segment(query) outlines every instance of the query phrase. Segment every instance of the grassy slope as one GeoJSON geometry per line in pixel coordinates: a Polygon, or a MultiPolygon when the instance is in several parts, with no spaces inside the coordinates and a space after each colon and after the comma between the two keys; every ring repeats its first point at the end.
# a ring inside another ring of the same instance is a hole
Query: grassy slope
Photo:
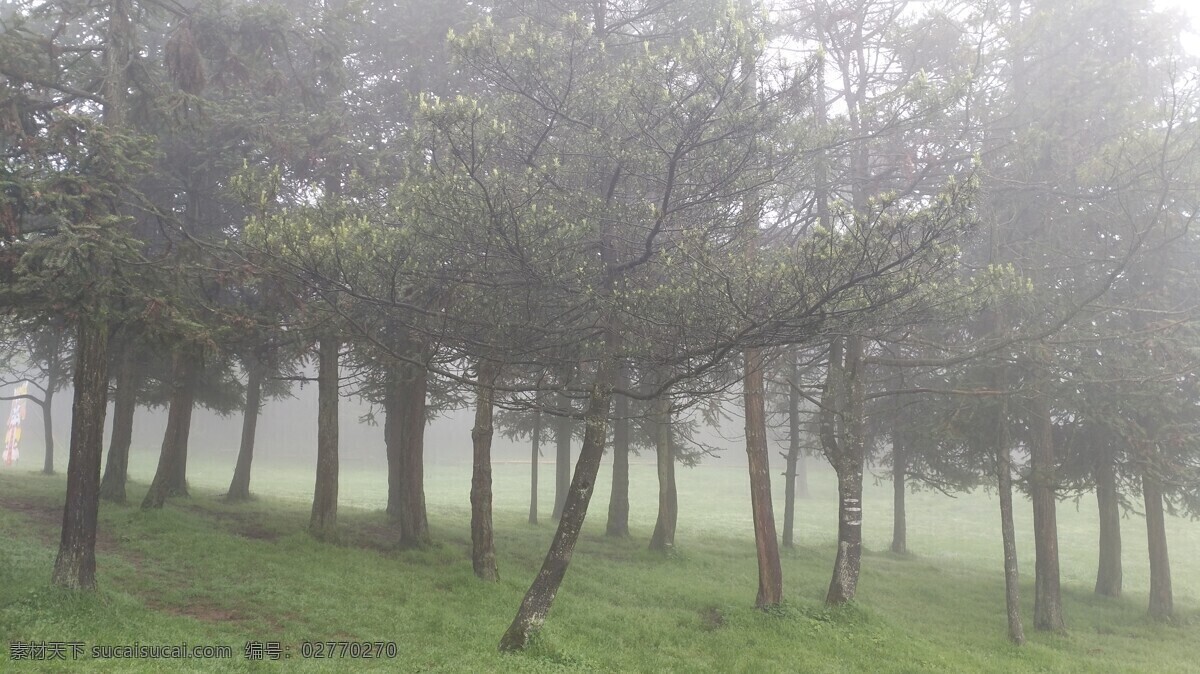
{"type": "MultiPolygon", "coordinates": [[[[88,671],[222,670],[275,669],[240,658],[245,640],[279,640],[292,646],[289,670],[342,671],[352,663],[357,669],[458,671],[594,669],[637,671],[1196,671],[1200,652],[1200,524],[1170,521],[1171,551],[1180,621],[1172,626],[1150,624],[1143,616],[1147,577],[1142,520],[1124,519],[1126,600],[1100,600],[1090,593],[1096,553],[1093,499],[1059,508],[1069,637],[1032,634],[1028,647],[1015,649],[1005,642],[996,501],[981,493],[953,499],[931,493],[910,496],[910,547],[918,554],[900,558],[884,551],[890,537],[890,484],[870,488],[867,498],[866,552],[858,606],[829,612],[821,604],[834,552],[835,494],[828,473],[813,476],[813,498],[800,502],[796,549],[784,558],[787,607],[769,616],[752,609],[756,577],[745,474],[739,469],[708,467],[680,471],[679,553],[667,560],[644,551],[654,516],[653,468],[634,466],[633,540],[617,542],[602,537],[609,484],[600,483],[577,555],[537,648],[520,656],[500,656],[494,648],[548,546],[552,528],[526,525],[527,465],[496,466],[497,543],[502,581],[494,586],[474,581],[468,557],[468,466],[430,466],[427,489],[436,546],[420,551],[388,550],[393,534],[378,509],[385,498],[381,475],[346,469],[342,478],[344,546],[317,544],[304,534],[311,467],[257,465],[256,502],[233,508],[213,498],[228,479],[229,465],[195,456],[190,462],[194,497],[155,513],[106,506],[101,513],[100,593],[82,598],[50,590],[46,584],[55,551],[64,480],[19,472],[0,472],[0,639],[78,640],[90,644],[232,644],[233,661],[81,661],[88,671]],[[396,640],[402,657],[397,661],[301,661],[297,644],[304,640],[396,640]]],[[[1027,624],[1032,596],[1028,505],[1019,514],[1027,624]]],[[[133,478],[148,482],[152,456],[138,456],[131,470],[133,478]]],[[[547,510],[552,470],[543,470],[543,505],[547,510]]]]}

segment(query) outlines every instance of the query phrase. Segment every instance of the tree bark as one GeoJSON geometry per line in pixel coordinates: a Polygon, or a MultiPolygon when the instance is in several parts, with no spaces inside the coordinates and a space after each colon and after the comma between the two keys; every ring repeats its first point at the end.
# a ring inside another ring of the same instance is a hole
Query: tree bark
{"type": "Polygon", "coordinates": [[[75,369],[73,378],[74,394],[69,452],[67,486],[59,551],[55,561],[51,581],[53,585],[73,589],[95,589],[95,549],[99,502],[100,470],[107,399],[107,353],[108,327],[105,322],[84,317],[78,323],[75,369]]]}
{"type": "MultiPolygon", "coordinates": [[[[1009,640],[1018,645],[1024,645],[1025,639],[1020,611],[1019,590],[1019,574],[1015,535],[1010,449],[1007,440],[1007,433],[1000,435],[995,448],[1001,519],[1006,595],[1006,608],[1009,640]]],[[[1007,415],[1000,414],[1000,424],[1007,430],[1007,415]]]]}
{"type": "Polygon", "coordinates": [[[473,454],[473,468],[470,497],[471,511],[472,564],[476,576],[487,581],[499,581],[497,566],[493,532],[491,447],[493,436],[493,410],[494,392],[492,388],[500,368],[494,363],[482,359],[478,365],[478,379],[475,424],[472,430],[473,454]]]}
{"type": "Polygon", "coordinates": [[[1031,402],[1033,436],[1031,444],[1031,497],[1034,512],[1035,578],[1034,625],[1037,630],[1062,632],[1066,630],[1061,596],[1055,497],[1055,462],[1050,405],[1043,389],[1044,377],[1038,383],[1031,402]]]}
{"type": "Polygon", "coordinates": [[[429,544],[430,538],[423,483],[424,473],[424,435],[426,423],[426,401],[428,372],[422,367],[406,363],[402,371],[404,375],[401,394],[401,401],[399,456],[397,482],[398,506],[394,515],[401,528],[399,543],[400,547],[419,547],[429,544]]]}
{"type": "MultiPolygon", "coordinates": [[[[845,405],[843,409],[845,434],[837,445],[835,468],[838,477],[839,507],[838,548],[831,581],[826,598],[826,605],[841,605],[854,599],[861,568],[862,489],[865,453],[865,413],[863,371],[863,341],[860,336],[845,338],[845,368],[835,368],[831,376],[841,375],[845,378],[841,388],[845,395],[845,405]]],[[[831,358],[840,357],[836,349],[831,349],[831,358]]]]}
{"type": "MultiPolygon", "coordinates": [[[[570,448],[572,431],[572,424],[569,416],[560,416],[555,419],[554,431],[556,446],[556,483],[554,507],[552,517],[556,521],[560,519],[567,498],[571,480],[570,464],[571,456],[570,448]]],[[[559,393],[558,402],[560,409],[565,412],[571,408],[571,401],[566,395],[559,393]]]]}
{"type": "Polygon", "coordinates": [[[745,431],[751,492],[751,499],[759,577],[759,586],[755,604],[758,609],[764,609],[779,605],[782,601],[782,571],[770,489],[769,461],[766,436],[765,399],[762,358],[759,349],[747,349],[744,353],[743,399],[745,414],[745,431]]]}
{"type": "Polygon", "coordinates": [[[893,429],[892,438],[893,478],[893,537],[891,545],[891,551],[896,554],[907,554],[906,499],[907,454],[903,439],[898,430],[893,429]]]}
{"type": "MultiPolygon", "coordinates": [[[[537,576],[525,595],[517,614],[498,645],[501,651],[518,651],[527,647],[543,625],[567,570],[583,524],[603,455],[606,431],[606,425],[612,394],[615,366],[610,357],[601,362],[589,400],[586,416],[585,436],[574,474],[554,538],[537,576]]],[[[613,350],[614,337],[609,336],[609,349],[613,350]]]]}
{"type": "Polygon", "coordinates": [[[1173,599],[1170,568],[1166,536],[1162,489],[1159,480],[1150,472],[1154,469],[1145,469],[1142,478],[1142,488],[1145,508],[1150,569],[1150,587],[1148,615],[1155,620],[1169,620],[1173,615],[1173,599]]]}
{"type": "Polygon", "coordinates": [[[52,405],[54,396],[54,388],[53,377],[47,385],[41,409],[44,431],[44,442],[45,450],[43,470],[43,474],[54,475],[54,450],[52,405]]]}
{"type": "Polygon", "coordinates": [[[671,403],[670,398],[664,395],[653,401],[656,432],[657,475],[659,488],[658,513],[655,527],[649,546],[650,550],[665,552],[674,549],[674,538],[677,525],[678,507],[675,477],[675,458],[673,449],[670,407],[671,403]]]}
{"type": "Polygon", "coordinates": [[[339,388],[339,373],[338,362],[340,342],[336,337],[325,335],[319,340],[317,459],[315,488],[309,530],[314,537],[325,540],[336,539],[337,533],[336,523],[339,480],[339,428],[338,424],[339,388]]]}
{"type": "Polygon", "coordinates": [[[785,480],[785,505],[782,543],[785,548],[794,548],[793,538],[795,505],[797,486],[797,470],[801,454],[800,445],[800,424],[799,367],[793,355],[789,375],[788,415],[789,429],[789,447],[786,457],[785,480]]]}
{"type": "Polygon", "coordinates": [[[398,523],[402,509],[401,499],[403,428],[403,404],[406,385],[399,365],[389,365],[385,374],[383,407],[384,413],[384,436],[387,467],[388,492],[386,512],[390,520],[398,523]]]}
{"type": "Polygon", "coordinates": [[[252,357],[247,364],[247,387],[239,451],[235,469],[226,498],[230,501],[243,501],[250,499],[250,486],[251,468],[256,436],[256,430],[261,408],[261,394],[266,372],[265,366],[252,357]]]}
{"type": "Polygon", "coordinates": [[[178,488],[173,489],[172,485],[177,485],[187,436],[185,428],[190,425],[195,387],[192,382],[195,376],[194,367],[195,356],[181,349],[174,354],[172,368],[172,387],[167,423],[155,476],[141,506],[145,509],[162,507],[169,496],[178,494],[178,488]]]}
{"type": "Polygon", "coordinates": [[[137,353],[134,347],[127,343],[122,347],[121,358],[116,376],[116,388],[113,423],[109,451],[100,490],[100,498],[110,502],[123,504],[127,501],[126,488],[129,456],[139,381],[137,353]]]}
{"type": "Polygon", "coordinates": [[[56,389],[61,367],[60,355],[61,343],[61,328],[56,327],[51,329],[53,336],[50,343],[46,369],[47,383],[41,408],[44,432],[44,444],[45,448],[43,474],[50,475],[55,474],[54,463],[55,444],[53,434],[53,400],[56,389]]]}
{"type": "Polygon", "coordinates": [[[539,479],[538,472],[541,454],[540,445],[542,426],[542,420],[541,409],[536,409],[534,413],[533,431],[531,445],[531,473],[529,519],[529,524],[538,525],[538,483],[539,479]]]}
{"type": "MultiPolygon", "coordinates": [[[[629,457],[630,447],[629,424],[629,402],[626,396],[618,394],[614,396],[613,463],[613,474],[606,530],[606,535],[620,538],[629,537],[628,519],[629,515],[629,457]]],[[[628,376],[623,366],[618,377],[618,384],[623,387],[628,384],[628,376]]]]}
{"type": "Polygon", "coordinates": [[[1120,597],[1122,590],[1122,576],[1120,514],[1120,507],[1112,452],[1105,451],[1098,461],[1095,474],[1097,503],[1099,514],[1099,558],[1095,593],[1105,596],[1120,597]]]}

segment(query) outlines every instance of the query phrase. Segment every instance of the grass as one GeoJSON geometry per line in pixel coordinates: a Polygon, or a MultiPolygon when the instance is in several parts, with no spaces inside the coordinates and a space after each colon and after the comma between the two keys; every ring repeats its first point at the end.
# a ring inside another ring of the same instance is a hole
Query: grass
{"type": "MultiPolygon", "coordinates": [[[[76,595],[47,587],[55,552],[65,479],[22,472],[0,472],[0,664],[0,671],[277,671],[281,663],[245,661],[241,653],[246,640],[278,641],[289,649],[288,671],[778,671],[833,672],[985,671],[1196,672],[1200,636],[1200,524],[1179,520],[1168,522],[1178,615],[1174,625],[1154,624],[1144,616],[1148,576],[1142,519],[1124,519],[1126,598],[1102,600],[1091,593],[1096,555],[1094,500],[1060,505],[1060,531],[1068,636],[1030,633],[1030,644],[1018,649],[1006,643],[996,500],[981,492],[953,499],[926,492],[910,496],[909,557],[885,553],[890,537],[890,483],[871,485],[865,499],[866,549],[857,605],[830,611],[821,604],[834,556],[835,492],[827,471],[812,475],[812,497],[799,503],[796,550],[784,552],[786,605],[768,615],[751,608],[757,583],[745,470],[713,466],[680,470],[678,552],[666,558],[645,551],[656,507],[653,466],[633,466],[632,540],[616,541],[603,537],[608,483],[599,484],[576,556],[539,642],[525,654],[501,656],[495,647],[540,563],[554,529],[527,525],[528,465],[498,464],[495,469],[497,543],[501,582],[487,585],[474,579],[468,556],[469,466],[430,465],[426,492],[435,544],[428,549],[399,551],[389,546],[395,535],[380,511],[385,497],[383,474],[360,467],[342,470],[341,545],[317,543],[304,533],[312,484],[311,466],[257,464],[252,503],[230,507],[217,499],[232,470],[227,456],[190,458],[192,498],[176,500],[159,512],[105,506],[101,514],[97,594],[76,595]],[[234,649],[230,660],[90,660],[49,663],[7,663],[7,641],[76,641],[88,644],[228,644],[234,649]],[[396,641],[397,660],[304,659],[299,649],[303,641],[396,641]]],[[[1028,503],[1021,503],[1018,516],[1026,625],[1031,623],[1032,546],[1028,503]]],[[[153,467],[153,455],[133,457],[131,499],[141,498],[153,467]]],[[[552,470],[543,470],[543,508],[550,506],[552,470]]]]}

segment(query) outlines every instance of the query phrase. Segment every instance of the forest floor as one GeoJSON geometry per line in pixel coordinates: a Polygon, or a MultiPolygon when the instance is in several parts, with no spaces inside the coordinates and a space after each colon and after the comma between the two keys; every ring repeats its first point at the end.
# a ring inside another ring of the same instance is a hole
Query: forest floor
{"type": "MultiPolygon", "coordinates": [[[[422,550],[394,550],[395,533],[380,510],[385,496],[382,473],[351,463],[342,465],[341,544],[318,543],[305,534],[312,467],[258,460],[251,503],[231,506],[218,500],[233,462],[194,455],[189,461],[191,495],[155,512],[104,505],[101,514],[96,594],[74,595],[47,586],[57,546],[65,478],[9,469],[0,472],[0,670],[5,671],[318,671],[696,671],[891,672],[923,671],[1200,672],[1200,523],[1170,518],[1169,537],[1178,617],[1173,624],[1154,624],[1144,616],[1148,582],[1143,519],[1134,514],[1124,519],[1125,598],[1103,599],[1091,593],[1097,553],[1095,504],[1092,495],[1060,503],[1060,542],[1068,635],[1032,631],[1032,548],[1028,502],[1019,501],[1022,598],[1029,643],[1021,649],[1006,643],[997,501],[983,491],[952,498],[934,492],[909,495],[909,556],[890,554],[891,486],[884,480],[868,487],[863,572],[856,605],[831,611],[822,602],[835,552],[836,492],[828,471],[813,472],[809,497],[799,501],[795,550],[784,550],[785,606],[768,614],[752,609],[757,583],[745,470],[714,465],[679,469],[680,518],[676,551],[667,558],[645,550],[656,508],[652,465],[633,466],[632,538],[614,541],[603,536],[609,483],[599,483],[576,555],[539,641],[526,654],[501,656],[496,648],[551,539],[552,464],[542,465],[542,525],[528,525],[528,464],[497,464],[495,512],[500,583],[477,582],[469,560],[468,465],[429,465],[427,491],[434,545],[422,550]],[[229,645],[231,659],[150,660],[92,659],[91,648],[132,645],[229,645]],[[395,642],[396,659],[316,658],[305,642],[395,642]],[[38,663],[9,661],[10,642],[84,643],[81,659],[38,663]],[[251,661],[244,657],[246,642],[278,642],[287,662],[251,661]]],[[[151,454],[134,456],[130,503],[139,503],[153,466],[151,454]]],[[[777,519],[782,519],[782,488],[776,483],[777,519]]]]}

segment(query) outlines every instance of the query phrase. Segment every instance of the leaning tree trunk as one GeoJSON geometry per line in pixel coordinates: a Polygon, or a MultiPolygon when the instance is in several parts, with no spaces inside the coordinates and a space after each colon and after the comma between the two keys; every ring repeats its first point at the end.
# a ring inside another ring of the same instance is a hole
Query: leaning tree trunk
{"type": "MultiPolygon", "coordinates": [[[[630,447],[629,424],[629,402],[627,397],[617,393],[614,397],[613,442],[612,452],[613,460],[613,473],[606,531],[606,535],[621,538],[629,536],[628,518],[629,514],[629,457],[630,447]]],[[[625,388],[628,384],[628,377],[623,366],[618,379],[618,385],[625,388]]]]}
{"type": "Polygon", "coordinates": [[[564,414],[555,419],[555,426],[556,458],[555,462],[556,472],[556,483],[554,507],[552,517],[556,521],[560,519],[567,498],[571,480],[570,464],[571,456],[570,446],[571,442],[572,428],[571,417],[564,415],[570,408],[570,400],[566,395],[559,393],[558,400],[560,411],[564,414]]]}
{"type": "Polygon", "coordinates": [[[337,338],[326,335],[319,340],[317,459],[315,488],[309,530],[314,537],[327,540],[336,538],[337,532],[336,525],[339,479],[339,428],[338,424],[339,388],[339,373],[338,362],[340,343],[337,338]]]}
{"type": "Polygon", "coordinates": [[[657,520],[649,546],[651,550],[665,552],[673,549],[678,513],[677,493],[675,479],[675,458],[673,449],[670,407],[671,403],[667,395],[662,395],[653,402],[656,433],[657,472],[659,491],[657,520]]]}
{"type": "Polygon", "coordinates": [[[234,472],[226,498],[230,501],[243,501],[250,498],[250,480],[257,425],[261,408],[261,395],[266,369],[256,358],[252,358],[248,364],[248,377],[239,452],[234,472]]]}
{"type": "Polygon", "coordinates": [[[799,367],[793,355],[790,369],[788,402],[789,448],[786,457],[785,480],[785,503],[783,533],[783,547],[792,548],[794,544],[793,540],[797,471],[801,456],[800,445],[800,418],[799,367]]]}
{"type": "Polygon", "coordinates": [[[540,447],[542,418],[540,409],[535,409],[534,416],[531,449],[531,470],[529,518],[529,524],[538,525],[538,483],[539,479],[538,472],[541,453],[540,447]]]}
{"type": "Polygon", "coordinates": [[[1151,618],[1158,620],[1169,620],[1173,614],[1173,599],[1170,568],[1166,537],[1162,487],[1157,477],[1152,474],[1153,468],[1149,467],[1144,470],[1142,478],[1142,487],[1145,508],[1150,569],[1150,588],[1148,612],[1151,618]]]}
{"type": "Polygon", "coordinates": [[[1030,444],[1031,456],[1031,497],[1034,513],[1035,577],[1034,625],[1037,630],[1062,632],[1066,630],[1061,594],[1056,513],[1055,480],[1055,463],[1050,406],[1044,390],[1040,390],[1045,384],[1045,378],[1041,377],[1033,396],[1032,413],[1033,438],[1030,444]]]}
{"type": "Polygon", "coordinates": [[[1097,462],[1095,475],[1097,503],[1099,514],[1099,559],[1095,592],[1100,595],[1112,597],[1120,597],[1122,589],[1122,579],[1120,507],[1116,481],[1114,458],[1111,451],[1104,451],[1097,462]]]}
{"type": "MultiPolygon", "coordinates": [[[[502,638],[499,647],[501,651],[519,651],[527,647],[543,625],[567,570],[583,524],[603,455],[606,431],[606,424],[611,400],[615,365],[609,357],[601,361],[587,406],[585,434],[572,481],[554,538],[537,576],[525,595],[517,614],[502,638]]],[[[612,351],[615,337],[609,336],[609,347],[612,351]]]]}
{"type": "Polygon", "coordinates": [[[195,389],[191,382],[195,375],[193,363],[194,356],[181,350],[174,354],[172,368],[173,385],[169,406],[167,423],[155,476],[141,506],[144,509],[162,507],[168,497],[175,493],[172,486],[180,471],[179,466],[182,461],[181,453],[186,437],[184,427],[190,425],[191,411],[194,401],[192,397],[195,389]]]}
{"type": "Polygon", "coordinates": [[[131,445],[139,379],[138,374],[137,354],[133,346],[126,344],[121,351],[121,358],[116,376],[116,389],[111,437],[107,460],[100,488],[100,497],[107,501],[124,504],[127,498],[126,492],[129,452],[131,445]]]}
{"type": "Polygon", "coordinates": [[[751,499],[759,578],[759,586],[755,604],[758,609],[765,609],[782,603],[782,571],[770,489],[769,460],[767,447],[763,361],[759,349],[746,349],[744,356],[743,402],[745,413],[745,432],[751,492],[751,499]]]}
{"type": "Polygon", "coordinates": [[[95,549],[99,502],[100,469],[107,398],[107,350],[108,326],[102,321],[83,318],[78,325],[75,368],[73,380],[74,392],[68,466],[67,486],[59,551],[53,568],[52,585],[73,589],[93,589],[95,585],[95,549]]]}
{"type": "Polygon", "coordinates": [[[475,424],[472,430],[473,456],[473,467],[470,496],[471,512],[472,563],[475,576],[488,581],[499,581],[499,576],[496,563],[492,514],[492,482],[491,449],[493,434],[493,411],[494,393],[493,386],[500,369],[495,363],[481,360],[478,366],[478,380],[475,424]]]}
{"type": "Polygon", "coordinates": [[[898,430],[893,429],[892,438],[893,480],[893,536],[891,546],[891,552],[898,554],[907,554],[906,500],[907,453],[903,438],[898,430]]]}

